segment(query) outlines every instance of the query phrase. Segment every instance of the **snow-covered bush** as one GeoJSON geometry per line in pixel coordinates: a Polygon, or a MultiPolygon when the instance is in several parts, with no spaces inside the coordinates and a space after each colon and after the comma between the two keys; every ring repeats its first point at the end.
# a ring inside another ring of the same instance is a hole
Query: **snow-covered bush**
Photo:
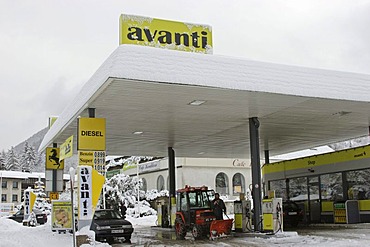
{"type": "Polygon", "coordinates": [[[163,190],[158,192],[158,190],[154,189],[150,190],[148,190],[145,195],[145,199],[148,201],[153,201],[158,198],[161,197],[169,197],[169,191],[167,190],[163,190]]]}
{"type": "Polygon", "coordinates": [[[123,204],[127,207],[126,215],[133,217],[139,217],[151,215],[155,215],[158,213],[150,205],[149,200],[154,200],[159,197],[164,196],[168,196],[168,191],[163,191],[159,192],[155,190],[150,191],[147,193],[140,189],[142,186],[142,180],[135,177],[131,177],[127,175],[121,174],[117,174],[110,179],[106,181],[104,187],[105,191],[106,207],[109,208],[114,208],[120,211],[120,205],[123,204]],[[137,197],[139,191],[139,199],[139,202],[137,197]]]}
{"type": "MultiPolygon", "coordinates": [[[[115,208],[119,209],[120,204],[124,204],[128,208],[133,208],[136,202],[137,202],[138,188],[141,188],[142,184],[141,180],[138,180],[137,177],[131,177],[127,175],[121,174],[117,174],[110,179],[106,181],[105,186],[104,184],[106,204],[108,207],[115,208]]],[[[141,199],[144,197],[144,191],[139,191],[141,199]]]]}

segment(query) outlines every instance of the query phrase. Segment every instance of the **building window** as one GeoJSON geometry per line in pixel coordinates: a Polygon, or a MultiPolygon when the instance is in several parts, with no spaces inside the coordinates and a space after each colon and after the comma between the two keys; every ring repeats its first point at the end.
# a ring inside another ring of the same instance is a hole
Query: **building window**
{"type": "Polygon", "coordinates": [[[244,176],[240,173],[236,173],[233,177],[233,194],[236,195],[240,194],[241,193],[245,193],[245,180],[244,176]]]}
{"type": "Polygon", "coordinates": [[[370,183],[369,179],[370,175],[370,169],[366,169],[364,170],[349,171],[346,173],[346,177],[348,185],[348,199],[353,200],[359,200],[370,199],[370,183]]]}
{"type": "Polygon", "coordinates": [[[271,181],[269,183],[269,190],[271,190],[275,191],[275,197],[278,198],[283,198],[283,200],[285,200],[287,199],[286,186],[286,182],[283,178],[283,180],[279,180],[271,181]]]}
{"type": "Polygon", "coordinates": [[[142,178],[142,188],[141,189],[146,192],[147,192],[147,182],[145,178],[142,178]]]}
{"type": "Polygon", "coordinates": [[[7,188],[7,181],[2,181],[2,188],[7,188]]]}
{"type": "Polygon", "coordinates": [[[1,200],[2,202],[6,202],[7,200],[7,195],[6,194],[2,194],[1,196],[1,200]]]}
{"type": "Polygon", "coordinates": [[[160,191],[164,190],[165,189],[164,186],[164,179],[162,175],[159,175],[157,179],[157,190],[160,191]]]}
{"type": "Polygon", "coordinates": [[[302,177],[298,178],[293,178],[289,179],[289,195],[288,199],[295,201],[306,200],[308,199],[308,194],[307,177],[302,177]]]}
{"type": "Polygon", "coordinates": [[[228,178],[226,174],[221,172],[222,173],[217,174],[215,182],[216,186],[216,192],[217,192],[221,195],[227,195],[229,194],[228,183],[228,178]]]}
{"type": "Polygon", "coordinates": [[[321,175],[320,180],[321,184],[320,189],[321,187],[321,199],[324,200],[332,201],[343,200],[343,188],[342,177],[342,173],[332,173],[334,174],[329,174],[321,175]]]}
{"type": "Polygon", "coordinates": [[[14,194],[12,196],[12,202],[18,202],[18,195],[14,194]]]}
{"type": "Polygon", "coordinates": [[[18,189],[18,181],[13,181],[13,188],[18,189]]]}

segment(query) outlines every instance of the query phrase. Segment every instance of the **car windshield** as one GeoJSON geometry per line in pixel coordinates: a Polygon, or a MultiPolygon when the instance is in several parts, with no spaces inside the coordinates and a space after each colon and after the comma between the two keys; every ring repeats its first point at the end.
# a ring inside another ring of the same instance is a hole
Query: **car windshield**
{"type": "Polygon", "coordinates": [[[120,219],[122,218],[120,214],[116,211],[112,210],[98,210],[100,211],[96,211],[94,215],[94,219],[120,219]]]}

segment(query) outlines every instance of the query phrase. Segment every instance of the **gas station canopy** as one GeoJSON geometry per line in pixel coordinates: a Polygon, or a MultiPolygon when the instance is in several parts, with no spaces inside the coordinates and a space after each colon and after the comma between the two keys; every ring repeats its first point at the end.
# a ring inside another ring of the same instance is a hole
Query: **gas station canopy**
{"type": "Polygon", "coordinates": [[[77,134],[77,117],[88,117],[88,108],[95,108],[96,118],[106,118],[106,150],[108,155],[168,156],[168,146],[174,149],[177,157],[249,158],[250,149],[248,120],[252,117],[258,117],[260,124],[259,132],[261,150],[269,150],[271,156],[318,146],[362,136],[369,135],[370,99],[370,75],[307,68],[244,60],[222,56],[193,53],[131,45],[121,45],[111,55],[84,86],[74,101],[64,110],[45,136],[40,148],[41,151],[53,143],[62,144],[69,136],[77,134]]]}

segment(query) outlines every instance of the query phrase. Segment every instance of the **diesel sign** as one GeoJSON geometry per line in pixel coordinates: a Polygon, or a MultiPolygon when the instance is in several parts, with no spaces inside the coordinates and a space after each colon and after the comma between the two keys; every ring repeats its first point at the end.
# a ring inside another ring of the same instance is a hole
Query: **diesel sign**
{"type": "Polygon", "coordinates": [[[86,150],[105,151],[106,147],[105,135],[106,127],[106,119],[102,118],[79,118],[78,127],[78,150],[86,150]]]}
{"type": "Polygon", "coordinates": [[[81,136],[96,136],[103,137],[103,135],[101,131],[81,131],[81,136]]]}

